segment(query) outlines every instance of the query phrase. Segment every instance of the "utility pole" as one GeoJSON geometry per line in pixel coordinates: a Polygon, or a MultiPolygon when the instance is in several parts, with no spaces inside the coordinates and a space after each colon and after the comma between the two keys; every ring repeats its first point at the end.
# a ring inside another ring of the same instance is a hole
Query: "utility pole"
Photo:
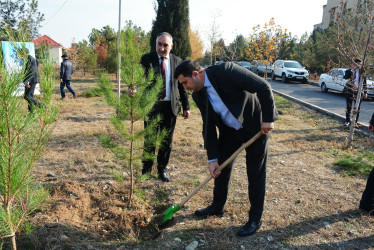
{"type": "Polygon", "coordinates": [[[118,84],[118,99],[120,98],[121,82],[120,78],[121,61],[120,50],[121,32],[121,0],[119,0],[119,14],[118,31],[117,40],[118,40],[117,44],[118,58],[117,78],[118,84]]]}

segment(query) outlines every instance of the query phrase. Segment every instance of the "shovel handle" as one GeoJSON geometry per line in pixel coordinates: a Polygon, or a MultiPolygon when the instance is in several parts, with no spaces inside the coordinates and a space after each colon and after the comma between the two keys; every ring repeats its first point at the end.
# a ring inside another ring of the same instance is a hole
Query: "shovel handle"
{"type": "MultiPolygon", "coordinates": [[[[262,135],[261,131],[260,130],[259,132],[244,144],[238,149],[223,163],[217,168],[215,172],[218,172],[225,168],[231,161],[235,159],[240,152],[249,146],[255,141],[262,135]]],[[[181,207],[193,196],[207,183],[212,179],[212,176],[210,174],[204,181],[200,183],[200,185],[195,188],[188,196],[183,199],[179,205],[181,207]]]]}

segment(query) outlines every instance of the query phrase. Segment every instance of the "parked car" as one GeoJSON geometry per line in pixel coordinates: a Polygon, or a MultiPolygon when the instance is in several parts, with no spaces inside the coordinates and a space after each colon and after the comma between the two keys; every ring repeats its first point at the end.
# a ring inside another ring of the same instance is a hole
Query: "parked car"
{"type": "Polygon", "coordinates": [[[329,71],[329,72],[321,74],[320,78],[318,83],[321,88],[322,93],[323,92],[328,92],[329,89],[334,90],[339,92],[343,92],[344,86],[347,81],[348,80],[343,79],[345,72],[348,69],[344,68],[334,68],[329,71]]]}
{"type": "Polygon", "coordinates": [[[254,59],[251,63],[250,70],[254,73],[258,75],[259,75],[259,67],[263,65],[264,65],[261,61],[255,60],[254,59]]]}
{"type": "Polygon", "coordinates": [[[368,77],[367,80],[367,96],[373,99],[374,99],[374,80],[373,82],[372,77],[368,77]]]}
{"type": "Polygon", "coordinates": [[[277,77],[281,78],[283,83],[284,83],[290,80],[299,81],[304,82],[302,83],[307,83],[309,77],[309,73],[308,72],[299,62],[292,60],[277,60],[273,65],[272,77],[273,81],[277,77]]]}
{"type": "MultiPolygon", "coordinates": [[[[329,71],[329,72],[321,74],[320,78],[318,83],[321,88],[321,91],[326,92],[328,92],[328,90],[334,90],[339,92],[343,92],[344,88],[344,86],[348,80],[344,79],[343,78],[345,74],[346,68],[334,68],[329,71]]],[[[370,97],[374,98],[374,82],[373,82],[371,77],[368,77],[366,81],[367,83],[367,91],[368,97],[370,97]]]]}
{"type": "Polygon", "coordinates": [[[263,62],[259,62],[257,68],[257,69],[255,73],[261,76],[264,76],[266,70],[267,77],[268,75],[269,77],[272,73],[272,67],[271,63],[266,64],[263,62]]]}
{"type": "Polygon", "coordinates": [[[239,65],[249,70],[250,70],[251,63],[250,63],[246,61],[241,61],[237,63],[239,64],[237,65],[239,65]]]}

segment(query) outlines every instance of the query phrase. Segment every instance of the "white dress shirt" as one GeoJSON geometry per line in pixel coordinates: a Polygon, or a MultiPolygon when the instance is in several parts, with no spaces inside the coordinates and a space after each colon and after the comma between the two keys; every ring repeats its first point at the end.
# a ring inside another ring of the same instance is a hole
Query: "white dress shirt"
{"type": "Polygon", "coordinates": [[[359,70],[352,70],[352,72],[355,76],[354,85],[354,89],[358,89],[360,77],[359,79],[359,70]]]}
{"type": "Polygon", "coordinates": [[[219,96],[209,80],[207,76],[207,74],[205,74],[205,78],[204,87],[206,87],[207,92],[209,100],[214,110],[221,118],[224,123],[228,126],[237,130],[241,129],[242,128],[242,124],[236,119],[228,109],[219,96]]]}

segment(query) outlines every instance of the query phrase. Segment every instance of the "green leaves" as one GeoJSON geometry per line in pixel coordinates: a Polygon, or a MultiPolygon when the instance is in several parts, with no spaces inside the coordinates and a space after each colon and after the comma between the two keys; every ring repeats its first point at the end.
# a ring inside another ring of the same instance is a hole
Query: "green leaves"
{"type": "Polygon", "coordinates": [[[26,101],[21,97],[14,96],[14,92],[24,78],[25,74],[25,70],[19,71],[7,71],[3,62],[2,54],[0,54],[0,162],[0,237],[6,237],[10,235],[15,245],[14,235],[20,228],[30,214],[41,206],[47,195],[42,186],[35,184],[31,177],[32,168],[35,162],[41,153],[44,146],[50,135],[57,112],[51,103],[55,81],[54,80],[52,62],[47,52],[42,51],[41,71],[39,73],[41,90],[42,94],[37,97],[42,104],[42,108],[35,107],[33,112],[28,112],[26,101]]]}
{"type": "Polygon", "coordinates": [[[121,31],[121,44],[120,48],[121,58],[121,79],[125,85],[119,99],[116,93],[114,84],[110,81],[107,73],[102,74],[99,79],[99,84],[100,90],[104,93],[107,104],[115,108],[115,114],[111,119],[112,124],[120,135],[119,141],[114,141],[108,136],[101,138],[103,145],[111,150],[118,159],[125,161],[124,168],[131,171],[123,171],[129,173],[131,186],[127,189],[130,191],[129,206],[131,203],[131,198],[134,189],[136,170],[140,168],[143,160],[155,158],[153,154],[143,153],[144,145],[147,147],[160,147],[162,140],[165,136],[166,131],[158,131],[157,123],[160,121],[161,117],[152,120],[146,128],[143,128],[144,120],[148,120],[147,116],[157,101],[159,93],[162,87],[162,81],[160,76],[156,78],[153,69],[146,73],[140,63],[141,57],[144,53],[144,47],[138,42],[139,38],[139,33],[129,26],[126,29],[121,31]]]}

